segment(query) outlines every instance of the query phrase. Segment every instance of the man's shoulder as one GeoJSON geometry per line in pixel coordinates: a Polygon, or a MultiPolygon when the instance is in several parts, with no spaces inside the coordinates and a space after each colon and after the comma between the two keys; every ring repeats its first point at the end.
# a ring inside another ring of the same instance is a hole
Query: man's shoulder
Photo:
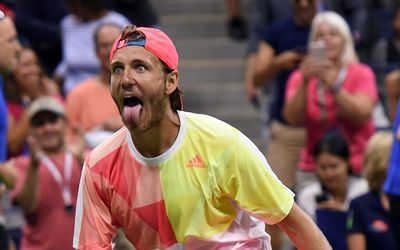
{"type": "Polygon", "coordinates": [[[86,159],[85,161],[85,165],[90,168],[97,164],[97,163],[101,161],[105,161],[110,157],[112,156],[114,152],[124,146],[127,142],[126,138],[127,134],[127,129],[124,125],[122,128],[109,137],[103,142],[92,150],[89,155],[86,159]]]}
{"type": "Polygon", "coordinates": [[[188,128],[191,130],[197,130],[202,132],[206,132],[206,131],[210,132],[215,131],[215,133],[227,133],[231,134],[233,132],[238,130],[231,125],[224,121],[218,118],[205,114],[192,113],[188,112],[184,112],[188,124],[188,128]]]}
{"type": "Polygon", "coordinates": [[[186,119],[187,123],[187,136],[191,138],[194,142],[202,144],[211,145],[216,143],[222,147],[226,147],[231,146],[235,144],[239,141],[240,136],[240,131],[234,127],[227,123],[219,119],[209,115],[189,113],[185,112],[186,119]]]}
{"type": "Polygon", "coordinates": [[[220,126],[224,127],[228,127],[232,128],[232,126],[224,121],[220,119],[210,115],[206,114],[195,113],[187,112],[183,112],[186,117],[186,118],[190,124],[196,124],[205,125],[206,127],[210,126],[214,126],[214,125],[218,127],[220,126]]]}

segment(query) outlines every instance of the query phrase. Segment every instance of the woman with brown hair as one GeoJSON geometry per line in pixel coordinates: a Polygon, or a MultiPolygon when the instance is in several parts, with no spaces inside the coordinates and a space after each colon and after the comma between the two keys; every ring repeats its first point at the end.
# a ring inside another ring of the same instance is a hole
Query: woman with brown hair
{"type": "Polygon", "coordinates": [[[29,127],[29,121],[26,111],[32,101],[41,96],[46,95],[53,95],[61,99],[56,83],[46,76],[35,52],[30,47],[24,47],[20,52],[17,66],[6,83],[5,88],[6,89],[5,94],[9,113],[8,122],[8,132],[7,136],[8,152],[8,158],[27,153],[27,147],[25,144],[25,140],[27,136],[29,127]]]}

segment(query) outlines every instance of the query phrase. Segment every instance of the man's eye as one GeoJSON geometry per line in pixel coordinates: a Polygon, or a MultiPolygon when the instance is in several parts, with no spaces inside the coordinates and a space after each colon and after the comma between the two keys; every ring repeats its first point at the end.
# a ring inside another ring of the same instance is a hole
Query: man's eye
{"type": "Polygon", "coordinates": [[[123,69],[121,66],[116,66],[112,68],[112,73],[113,73],[117,74],[122,73],[123,69]]]}
{"type": "Polygon", "coordinates": [[[140,72],[144,72],[146,69],[144,65],[138,65],[136,68],[137,71],[140,72]]]}

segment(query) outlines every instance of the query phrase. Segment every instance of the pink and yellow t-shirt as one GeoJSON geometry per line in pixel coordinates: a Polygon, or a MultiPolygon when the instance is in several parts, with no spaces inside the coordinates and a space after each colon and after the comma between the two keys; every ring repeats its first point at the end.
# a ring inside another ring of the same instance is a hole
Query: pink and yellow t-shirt
{"type": "MultiPolygon", "coordinates": [[[[323,105],[321,102],[321,95],[318,91],[318,79],[312,78],[307,86],[307,93],[305,121],[306,135],[306,146],[302,152],[299,165],[300,169],[304,171],[314,171],[315,167],[315,161],[312,155],[313,149],[316,144],[329,129],[336,128],[340,129],[348,141],[349,145],[351,166],[354,173],[360,173],[362,169],[363,154],[368,140],[375,130],[375,127],[373,123],[372,116],[364,123],[360,124],[356,124],[347,119],[338,117],[338,107],[335,101],[334,95],[327,89],[323,89],[323,105]],[[326,114],[326,124],[321,121],[324,111],[326,114]]],[[[370,67],[363,64],[355,63],[349,65],[347,69],[347,73],[343,82],[342,89],[352,94],[363,94],[371,98],[372,102],[377,102],[378,98],[377,88],[374,74],[370,67]]],[[[298,70],[292,73],[288,81],[285,96],[286,100],[292,98],[301,84],[303,77],[300,71],[298,70]]]]}
{"type": "Polygon", "coordinates": [[[280,222],[290,211],[294,203],[294,194],[281,183],[272,171],[263,155],[251,141],[236,129],[227,124],[209,116],[178,111],[181,125],[176,140],[170,149],[155,158],[145,158],[136,150],[129,131],[124,127],[91,152],[85,163],[80,185],[74,235],[74,247],[80,249],[111,249],[111,242],[117,228],[122,227],[127,237],[138,250],[144,249],[271,249],[270,238],[264,231],[264,223],[273,224],[280,222]]]}

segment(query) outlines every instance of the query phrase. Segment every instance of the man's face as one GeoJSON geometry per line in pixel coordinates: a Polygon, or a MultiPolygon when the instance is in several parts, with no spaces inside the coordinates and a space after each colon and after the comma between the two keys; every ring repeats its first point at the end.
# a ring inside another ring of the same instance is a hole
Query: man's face
{"type": "Polygon", "coordinates": [[[317,10],[318,0],[293,0],[295,17],[301,26],[309,26],[317,12],[317,10]]]}
{"type": "Polygon", "coordinates": [[[9,71],[15,67],[17,63],[17,58],[18,54],[21,49],[21,46],[17,38],[17,33],[14,25],[12,21],[9,17],[5,17],[5,18],[0,20],[0,67],[4,72],[4,70],[9,71]]]}
{"type": "Polygon", "coordinates": [[[117,106],[125,124],[130,130],[138,129],[142,131],[149,129],[160,124],[169,102],[169,95],[165,89],[166,77],[161,64],[157,57],[147,50],[140,46],[128,46],[117,50],[113,57],[111,64],[111,88],[112,96],[117,106]]]}
{"type": "Polygon", "coordinates": [[[35,115],[31,121],[31,131],[32,135],[38,143],[40,148],[47,153],[58,152],[64,145],[64,141],[66,130],[66,122],[64,118],[54,113],[47,111],[42,111],[35,115]]]}
{"type": "Polygon", "coordinates": [[[99,30],[97,35],[96,52],[99,59],[103,68],[107,70],[110,68],[109,55],[111,49],[114,41],[116,40],[119,35],[121,31],[119,28],[113,25],[106,25],[99,30]]]}

